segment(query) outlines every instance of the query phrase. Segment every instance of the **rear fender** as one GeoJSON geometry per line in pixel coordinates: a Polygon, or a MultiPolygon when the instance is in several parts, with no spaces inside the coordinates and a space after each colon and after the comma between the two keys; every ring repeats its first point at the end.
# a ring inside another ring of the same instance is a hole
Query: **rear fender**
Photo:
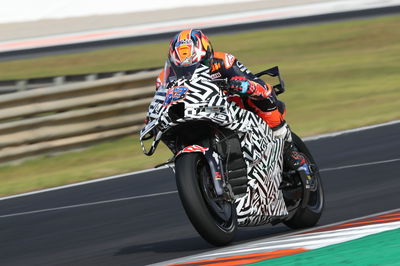
{"type": "Polygon", "coordinates": [[[194,153],[192,152],[202,153],[205,157],[210,167],[210,169],[215,189],[218,196],[223,196],[224,194],[224,180],[223,178],[225,174],[222,165],[222,161],[218,153],[213,150],[212,149],[203,147],[199,145],[191,145],[186,147],[177,153],[176,157],[181,156],[185,153],[194,153]]]}

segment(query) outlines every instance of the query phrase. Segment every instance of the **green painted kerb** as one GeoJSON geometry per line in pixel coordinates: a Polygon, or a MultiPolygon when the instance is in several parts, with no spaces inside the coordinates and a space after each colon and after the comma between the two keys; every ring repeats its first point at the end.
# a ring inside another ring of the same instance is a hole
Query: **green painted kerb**
{"type": "Polygon", "coordinates": [[[272,265],[354,265],[400,265],[400,229],[396,229],[368,236],[358,239],[342,243],[289,256],[264,261],[253,264],[251,266],[272,265]]]}

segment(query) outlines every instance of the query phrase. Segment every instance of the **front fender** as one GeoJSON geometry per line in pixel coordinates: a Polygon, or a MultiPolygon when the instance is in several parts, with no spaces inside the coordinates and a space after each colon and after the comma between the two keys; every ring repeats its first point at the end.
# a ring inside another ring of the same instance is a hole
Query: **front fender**
{"type": "Polygon", "coordinates": [[[176,157],[184,153],[199,152],[203,153],[205,155],[209,150],[209,148],[205,148],[199,145],[191,145],[186,147],[177,153],[176,157]]]}

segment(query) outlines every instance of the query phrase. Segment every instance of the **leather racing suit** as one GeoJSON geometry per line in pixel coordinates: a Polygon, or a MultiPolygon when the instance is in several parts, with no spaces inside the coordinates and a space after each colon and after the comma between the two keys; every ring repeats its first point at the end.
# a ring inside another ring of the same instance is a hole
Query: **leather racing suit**
{"type": "MultiPolygon", "coordinates": [[[[232,55],[228,53],[218,52],[214,52],[212,61],[211,62],[211,77],[215,79],[220,78],[226,78],[229,80],[248,80],[250,84],[249,90],[241,96],[232,96],[227,99],[233,101],[242,108],[254,112],[266,122],[272,130],[276,131],[286,125],[284,118],[285,118],[286,110],[284,103],[277,99],[275,92],[271,85],[264,82],[253,74],[241,63],[232,55]]],[[[157,78],[156,89],[165,84],[169,76],[173,75],[172,70],[165,68],[164,69],[157,78]]]]}

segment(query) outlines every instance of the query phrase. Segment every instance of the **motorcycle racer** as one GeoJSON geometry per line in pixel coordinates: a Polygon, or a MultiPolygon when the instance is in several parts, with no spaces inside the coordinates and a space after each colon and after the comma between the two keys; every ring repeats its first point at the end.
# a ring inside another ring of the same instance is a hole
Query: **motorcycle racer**
{"type": "MultiPolygon", "coordinates": [[[[157,78],[156,89],[166,85],[177,76],[184,76],[188,74],[200,64],[206,65],[210,67],[211,77],[215,79],[220,78],[228,78],[230,90],[237,92],[234,96],[230,96],[228,100],[234,102],[240,107],[253,112],[263,119],[273,131],[274,137],[285,139],[284,156],[284,168],[290,170],[296,170],[307,165],[304,156],[296,151],[292,142],[292,138],[290,129],[285,120],[286,110],[285,104],[277,98],[275,91],[270,84],[266,83],[253,74],[231,54],[217,51],[213,51],[212,45],[206,36],[201,30],[188,29],[180,32],[170,42],[168,57],[164,69],[157,78]]],[[[309,172],[308,166],[305,172],[309,172]]]]}

